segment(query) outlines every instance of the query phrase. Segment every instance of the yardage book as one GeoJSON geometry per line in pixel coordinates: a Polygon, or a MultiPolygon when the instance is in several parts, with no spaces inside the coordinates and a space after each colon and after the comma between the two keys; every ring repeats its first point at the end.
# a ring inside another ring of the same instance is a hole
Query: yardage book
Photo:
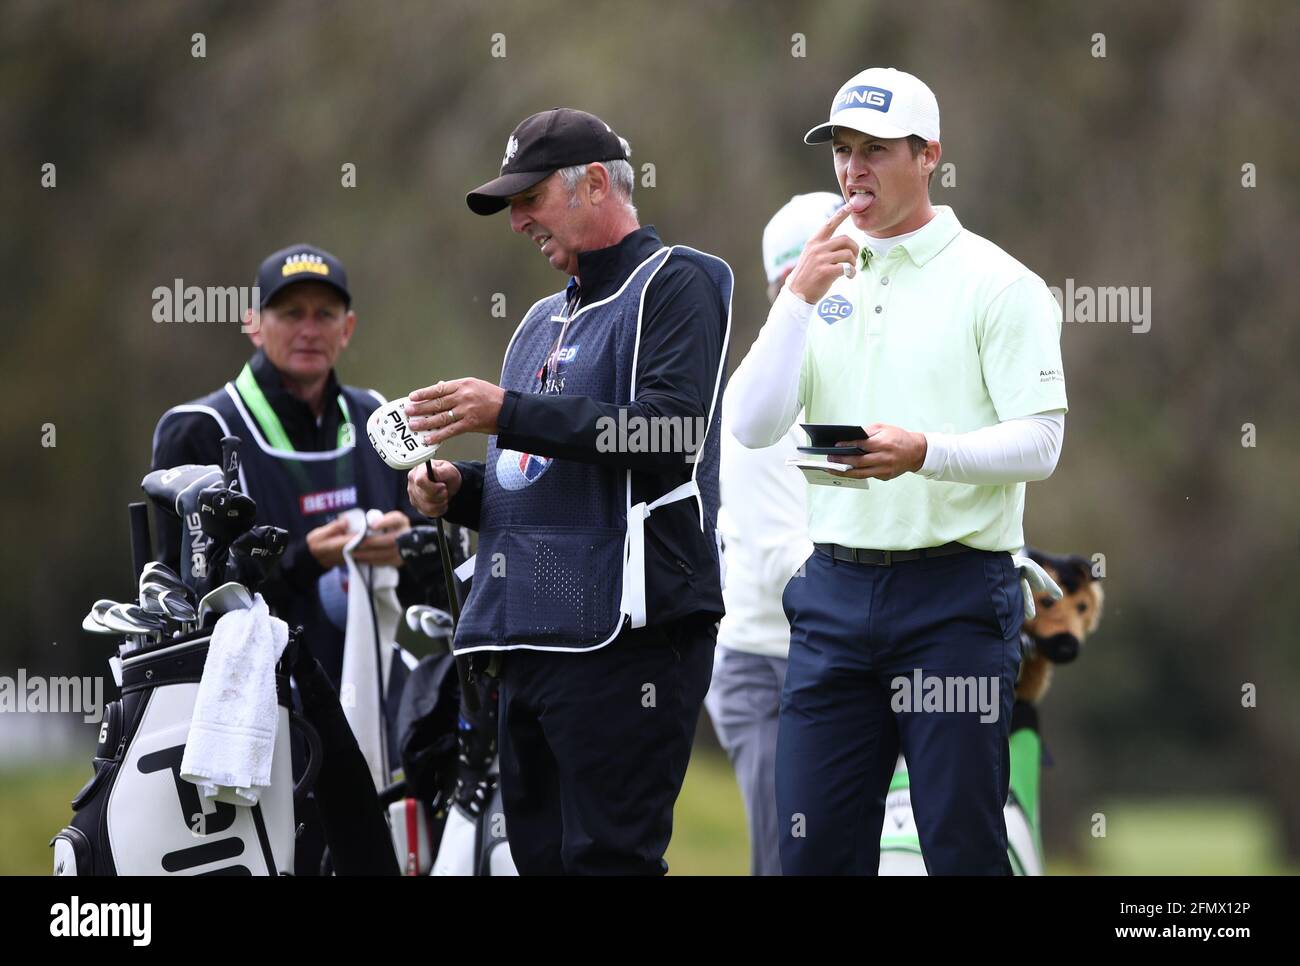
{"type": "Polygon", "coordinates": [[[831,463],[823,459],[805,459],[793,458],[786,461],[787,466],[798,468],[810,484],[862,489],[869,489],[869,479],[846,478],[841,475],[852,468],[844,464],[831,463]]]}

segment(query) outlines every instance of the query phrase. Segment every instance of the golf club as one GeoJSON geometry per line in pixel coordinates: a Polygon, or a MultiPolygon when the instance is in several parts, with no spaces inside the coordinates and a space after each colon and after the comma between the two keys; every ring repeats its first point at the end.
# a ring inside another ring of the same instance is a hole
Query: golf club
{"type": "Polygon", "coordinates": [[[238,448],[241,442],[238,437],[227,436],[222,438],[222,480],[202,489],[198,494],[197,505],[200,529],[210,541],[206,553],[207,573],[196,585],[196,595],[200,596],[208,590],[226,581],[227,551],[231,543],[253,527],[256,515],[256,502],[238,490],[238,448]]]}
{"type": "Polygon", "coordinates": [[[143,502],[133,502],[128,504],[133,572],[133,579],[138,580],[146,564],[152,557],[148,510],[147,504],[143,502]]]}
{"type": "Polygon", "coordinates": [[[454,622],[452,617],[449,613],[433,607],[421,614],[421,627],[424,634],[432,639],[443,639],[450,641],[454,633],[454,622]]]}
{"type": "Polygon", "coordinates": [[[200,526],[204,534],[212,538],[216,546],[222,550],[252,527],[256,513],[256,503],[249,497],[221,483],[209,485],[200,492],[198,502],[200,517],[200,526]]]}
{"type": "Polygon", "coordinates": [[[198,619],[200,626],[205,625],[208,614],[222,614],[230,611],[252,607],[253,600],[247,589],[241,584],[231,581],[218,586],[201,598],[198,608],[198,619]]]}
{"type": "Polygon", "coordinates": [[[101,620],[104,626],[120,634],[157,636],[165,628],[167,620],[160,615],[150,614],[137,605],[128,603],[116,603],[106,611],[101,620]]]}
{"type": "Polygon", "coordinates": [[[288,531],[282,528],[266,525],[258,525],[239,536],[231,543],[227,554],[226,573],[229,578],[245,585],[251,593],[256,591],[275,562],[283,555],[288,543],[288,531]]]}
{"type": "MultiPolygon", "coordinates": [[[[422,444],[418,435],[411,429],[404,410],[409,398],[403,396],[377,408],[367,420],[368,439],[383,461],[393,469],[409,470],[423,462],[432,481],[433,477],[432,459],[439,447],[422,444]]],[[[454,625],[459,624],[459,602],[442,517],[435,518],[439,551],[442,560],[449,607],[454,625]]],[[[478,691],[471,687],[469,662],[466,657],[457,654],[455,662],[463,699],[469,711],[479,711],[478,691]]]]}
{"type": "Polygon", "coordinates": [[[154,585],[166,589],[170,589],[187,596],[191,595],[191,590],[175,572],[160,562],[153,561],[146,564],[140,577],[139,586],[142,595],[145,584],[154,585]]]}
{"type": "Polygon", "coordinates": [[[83,620],[82,625],[83,630],[97,634],[111,634],[115,635],[119,632],[105,626],[102,621],[102,617],[110,607],[114,606],[116,602],[106,599],[100,599],[93,604],[91,609],[83,620]]]}
{"type": "Polygon", "coordinates": [[[432,609],[429,605],[418,604],[409,606],[405,613],[405,619],[408,627],[413,631],[417,633],[423,633],[422,628],[421,619],[424,612],[432,609]]]}
{"type": "Polygon", "coordinates": [[[159,596],[157,601],[166,617],[180,626],[180,630],[184,633],[189,633],[197,622],[198,617],[196,608],[182,595],[170,590],[164,590],[159,596]]]}
{"type": "Polygon", "coordinates": [[[201,595],[197,588],[208,580],[208,576],[212,539],[206,536],[200,527],[197,501],[199,490],[223,479],[220,468],[214,465],[185,464],[174,468],[154,470],[144,477],[140,485],[158,511],[175,517],[180,530],[180,543],[177,569],[184,583],[201,595]]]}

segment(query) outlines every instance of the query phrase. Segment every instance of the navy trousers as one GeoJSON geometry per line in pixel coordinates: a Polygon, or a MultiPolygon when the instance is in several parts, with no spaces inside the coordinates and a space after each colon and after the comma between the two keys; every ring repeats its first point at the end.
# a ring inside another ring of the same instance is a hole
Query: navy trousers
{"type": "Polygon", "coordinates": [[[516,650],[505,654],[501,676],[499,730],[501,789],[511,855],[521,875],[599,874],[663,875],[668,869],[663,857],[671,836],[673,808],[685,776],[702,703],[709,686],[717,630],[713,621],[686,620],[623,632],[606,647],[587,653],[565,653],[516,650]]]}
{"type": "Polygon", "coordinates": [[[876,874],[885,799],[900,749],[909,767],[912,803],[926,866],[930,874],[1010,874],[1003,809],[1009,786],[1009,726],[1020,656],[1018,637],[1023,608],[1019,579],[1009,554],[977,551],[879,566],[839,561],[817,550],[786,586],[782,602],[791,625],[791,645],[778,731],[775,779],[783,874],[876,874]]]}

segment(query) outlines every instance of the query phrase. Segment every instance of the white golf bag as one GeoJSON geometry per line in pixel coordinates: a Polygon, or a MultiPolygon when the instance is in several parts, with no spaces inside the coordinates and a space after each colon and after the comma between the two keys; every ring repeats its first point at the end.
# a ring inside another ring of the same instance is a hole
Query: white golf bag
{"type": "Polygon", "coordinates": [[[437,856],[431,874],[435,876],[517,876],[518,872],[513,862],[505,832],[504,813],[497,762],[494,758],[485,779],[456,797],[449,808],[437,856]]]}
{"type": "MultiPolygon", "coordinates": [[[[887,798],[880,845],[880,859],[878,874],[882,876],[924,876],[928,874],[921,852],[919,837],[911,804],[909,779],[905,760],[900,756],[887,798]]],[[[1036,876],[1043,874],[1041,850],[1027,816],[1013,790],[1004,809],[1008,840],[1008,853],[1014,874],[1036,876]]]]}
{"type": "Polygon", "coordinates": [[[107,706],[93,762],[95,773],[73,800],[74,819],[52,839],[55,875],[292,875],[295,832],[295,796],[308,792],[322,759],[319,738],[309,724],[291,711],[288,669],[297,640],[294,633],[277,670],[279,718],[272,764],[272,782],[255,806],[247,807],[202,800],[196,786],[180,777],[182,758],[212,632],[209,627],[186,640],[166,641],[123,654],[118,681],[122,696],[107,706]],[[290,726],[302,729],[310,753],[306,772],[295,790],[291,771],[290,726]]]}
{"type": "Polygon", "coordinates": [[[505,834],[504,813],[499,790],[499,778],[494,760],[490,773],[483,781],[461,787],[454,798],[430,804],[413,797],[404,797],[387,804],[389,824],[399,863],[405,875],[464,876],[517,876],[505,834]]]}
{"type": "Polygon", "coordinates": [[[507,842],[497,754],[498,698],[496,679],[484,674],[474,684],[479,696],[474,711],[462,698],[451,652],[444,651],[426,656],[413,670],[403,689],[396,730],[405,779],[384,795],[398,861],[407,875],[517,875],[507,842]]]}

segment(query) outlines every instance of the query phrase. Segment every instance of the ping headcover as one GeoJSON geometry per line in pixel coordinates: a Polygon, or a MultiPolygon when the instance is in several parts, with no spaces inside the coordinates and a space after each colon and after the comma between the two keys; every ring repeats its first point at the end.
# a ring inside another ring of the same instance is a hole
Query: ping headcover
{"type": "Polygon", "coordinates": [[[417,466],[434,456],[438,449],[437,445],[430,446],[423,444],[421,436],[410,428],[404,409],[409,399],[404,396],[378,407],[368,418],[366,426],[369,441],[384,462],[393,469],[408,470],[417,466]]]}

